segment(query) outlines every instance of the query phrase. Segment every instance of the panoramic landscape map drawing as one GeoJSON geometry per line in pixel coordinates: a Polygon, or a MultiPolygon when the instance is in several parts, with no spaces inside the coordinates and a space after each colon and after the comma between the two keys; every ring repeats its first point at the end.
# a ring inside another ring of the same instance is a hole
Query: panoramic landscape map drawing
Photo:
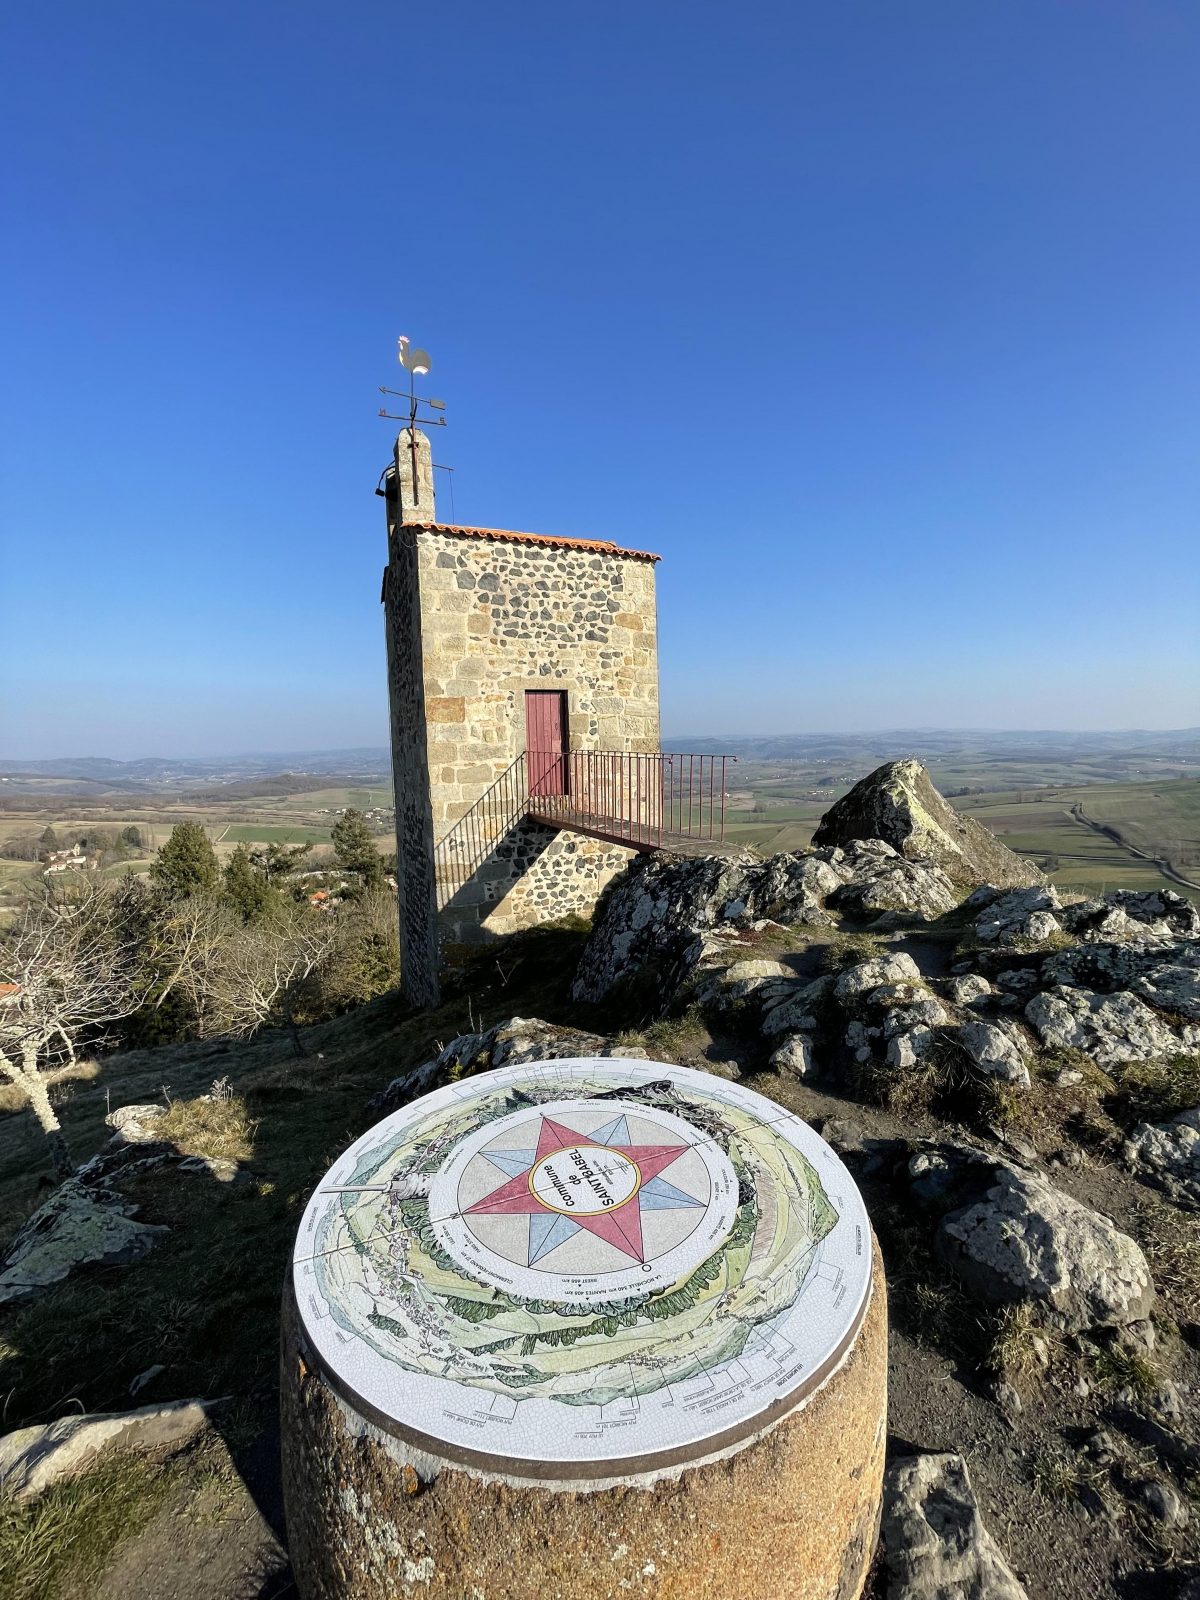
{"type": "Polygon", "coordinates": [[[608,1058],[532,1063],[465,1078],[392,1113],[346,1150],[314,1191],[301,1225],[294,1258],[294,1286],[306,1338],[336,1386],[400,1436],[471,1459],[562,1465],[702,1457],[706,1448],[749,1437],[795,1403],[836,1365],[861,1323],[870,1287],[870,1232],[858,1189],[832,1150],[800,1118],[732,1083],[673,1065],[608,1058]]]}

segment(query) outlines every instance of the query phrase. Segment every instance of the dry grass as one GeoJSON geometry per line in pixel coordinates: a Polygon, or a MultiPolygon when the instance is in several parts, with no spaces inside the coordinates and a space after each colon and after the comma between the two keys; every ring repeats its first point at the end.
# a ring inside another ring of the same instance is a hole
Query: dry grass
{"type": "Polygon", "coordinates": [[[1106,1393],[1113,1394],[1129,1388],[1139,1397],[1150,1396],[1160,1385],[1162,1380],[1160,1372],[1153,1362],[1140,1352],[1114,1342],[1091,1348],[1093,1370],[1099,1387],[1106,1393]]]}
{"type": "Polygon", "coordinates": [[[1119,1119],[1128,1124],[1164,1121],[1200,1103],[1200,1055],[1178,1054],[1161,1060],[1131,1063],[1117,1070],[1114,1110],[1119,1119]]]}
{"type": "Polygon", "coordinates": [[[252,1154],[257,1123],[249,1116],[245,1100],[230,1091],[226,1080],[218,1080],[209,1095],[189,1100],[172,1101],[165,1115],[154,1124],[155,1136],[171,1143],[183,1154],[242,1162],[249,1160],[252,1154]]]}
{"type": "Polygon", "coordinates": [[[1030,1478],[1035,1494],[1043,1500],[1060,1504],[1075,1499],[1088,1489],[1098,1494],[1105,1481],[1104,1470],[1091,1464],[1079,1454],[1068,1455],[1059,1448],[1039,1449],[1033,1456],[1030,1465],[1030,1478]]]}
{"type": "MultiPolygon", "coordinates": [[[[81,1081],[90,1081],[98,1076],[100,1069],[96,1061],[88,1060],[64,1066],[44,1075],[45,1081],[50,1088],[52,1102],[59,1103],[70,1091],[54,1093],[58,1086],[81,1081]]],[[[0,1114],[20,1112],[27,1104],[24,1092],[18,1085],[5,1081],[0,1084],[0,1114]]]]}
{"type": "Polygon", "coordinates": [[[1010,1381],[1044,1371],[1064,1350],[1063,1340],[1057,1330],[1044,1326],[1038,1319],[1034,1308],[1029,1302],[1019,1302],[1001,1310],[997,1317],[989,1354],[990,1364],[998,1374],[1010,1381]]]}
{"type": "Polygon", "coordinates": [[[876,959],[887,953],[888,945],[879,935],[866,932],[835,932],[830,935],[821,952],[821,964],[823,972],[835,974],[866,961],[876,959]]]}
{"type": "Polygon", "coordinates": [[[31,1504],[7,1499],[0,1501],[0,1592],[9,1600],[45,1600],[85,1594],[107,1564],[118,1543],[145,1527],[176,1485],[175,1464],[128,1452],[108,1454],[93,1470],[56,1484],[31,1504]]]}
{"type": "Polygon", "coordinates": [[[640,1030],[627,1030],[617,1034],[615,1041],[620,1046],[645,1048],[653,1056],[665,1055],[670,1061],[694,1048],[708,1039],[708,1032],[699,1006],[692,1006],[678,1017],[659,1020],[640,1030]]]}
{"type": "Polygon", "coordinates": [[[1156,1201],[1147,1200],[1136,1207],[1136,1235],[1148,1259],[1162,1308],[1171,1319],[1178,1323],[1200,1322],[1200,1231],[1194,1218],[1172,1206],[1156,1201]]]}

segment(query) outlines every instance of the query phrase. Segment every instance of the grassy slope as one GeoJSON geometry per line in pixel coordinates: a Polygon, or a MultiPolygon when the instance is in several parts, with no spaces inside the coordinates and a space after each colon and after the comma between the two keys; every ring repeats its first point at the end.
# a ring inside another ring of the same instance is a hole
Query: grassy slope
{"type": "MultiPolygon", "coordinates": [[[[304,1033],[308,1055],[297,1060],[286,1038],[273,1033],[234,1047],[196,1044],[109,1058],[92,1081],[77,1085],[61,1116],[75,1158],[81,1160],[104,1145],[107,1095],[114,1105],[159,1099],[164,1082],[175,1099],[204,1092],[215,1078],[227,1075],[257,1121],[248,1184],[227,1187],[205,1178],[144,1179],[142,1220],[183,1224],[141,1264],[90,1271],[21,1308],[0,1312],[0,1384],[8,1429],[47,1419],[72,1404],[90,1411],[126,1408],[132,1378],[158,1361],[167,1367],[139,1396],[139,1402],[184,1395],[243,1394],[274,1382],[279,1294],[292,1239],[310,1189],[339,1153],[376,1118],[365,1109],[369,1098],[406,1067],[419,1063],[460,1032],[523,1013],[585,1025],[585,1009],[570,1003],[567,993],[585,933],[560,927],[516,937],[477,956],[451,981],[439,1010],[412,1015],[394,995],[304,1033]]],[[[45,1157],[40,1136],[27,1112],[0,1115],[0,1232],[6,1238],[44,1196],[45,1157]]]]}

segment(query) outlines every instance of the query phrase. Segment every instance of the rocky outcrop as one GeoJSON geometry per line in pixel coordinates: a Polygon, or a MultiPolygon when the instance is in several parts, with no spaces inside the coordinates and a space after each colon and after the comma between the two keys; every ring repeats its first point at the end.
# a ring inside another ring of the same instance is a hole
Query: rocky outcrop
{"type": "Polygon", "coordinates": [[[955,812],[935,789],[921,763],[912,759],[887,763],[860,781],[825,814],[813,838],[814,846],[847,846],[858,840],[884,840],[907,859],[929,862],[941,869],[958,887],[969,887],[986,883],[1003,889],[1044,883],[1041,871],[1006,848],[997,838],[971,817],[955,812]]]}
{"type": "Polygon", "coordinates": [[[956,1031],[955,1038],[975,1069],[984,1075],[1024,1088],[1029,1088],[1031,1083],[1026,1053],[1021,1038],[1015,1029],[1002,1023],[972,1021],[960,1025],[956,1031]]]}
{"type": "Polygon", "coordinates": [[[984,1526],[964,1458],[954,1453],[900,1457],[890,1462],[885,1475],[882,1525],[883,1555],[889,1578],[888,1600],[1028,1600],[1027,1593],[984,1526]]]}
{"type": "Polygon", "coordinates": [[[45,1425],[24,1428],[0,1437],[0,1494],[18,1499],[33,1498],[64,1478],[89,1467],[106,1449],[157,1449],[183,1446],[207,1424],[208,1413],[226,1401],[187,1400],[161,1406],[148,1406],[124,1413],[65,1416],[45,1425]]]}
{"type": "Polygon", "coordinates": [[[1076,938],[1089,942],[1132,939],[1164,942],[1200,938],[1200,909],[1176,892],[1164,889],[1155,891],[1117,891],[1072,905],[1061,912],[1060,920],[1065,929],[1076,938]]]}
{"type": "Polygon", "coordinates": [[[1133,1171],[1162,1190],[1179,1205],[1189,1209],[1200,1210],[1200,1107],[1194,1107],[1161,1124],[1140,1123],[1125,1144],[1123,1152],[1126,1161],[1133,1171]]]}
{"type": "Polygon", "coordinates": [[[850,874],[847,880],[828,897],[828,905],[842,913],[865,919],[891,913],[918,913],[929,920],[955,908],[960,897],[950,877],[932,862],[907,859],[884,841],[869,839],[849,846],[837,866],[850,874]]]}
{"type": "Polygon", "coordinates": [[[1023,1012],[1046,1048],[1079,1050],[1091,1056],[1102,1068],[1130,1062],[1160,1058],[1179,1049],[1181,1041],[1146,1003],[1129,992],[1102,995],[1064,985],[1035,995],[1026,1005],[1023,1012]]]}
{"type": "Polygon", "coordinates": [[[1046,1319],[1071,1332],[1132,1323],[1148,1316],[1156,1296],[1149,1266],[1139,1245],[1107,1219],[1036,1174],[967,1144],[940,1144],[919,1151],[908,1163],[912,1194],[940,1217],[933,1240],[936,1252],[971,1291],[990,1304],[1033,1301],[1046,1319]]]}
{"type": "Polygon", "coordinates": [[[592,935],[582,957],[572,993],[576,1001],[602,1001],[622,984],[651,985],[660,994],[674,991],[701,958],[694,943],[698,934],[749,929],[767,920],[787,925],[829,926],[840,915],[872,919],[888,912],[932,920],[953,908],[959,898],[948,876],[931,863],[907,860],[884,841],[868,841],[840,849],[778,855],[762,862],[748,856],[683,858],[664,853],[639,857],[607,888],[598,905],[592,935]]]}
{"type": "Polygon", "coordinates": [[[1061,909],[1060,897],[1052,885],[1042,885],[1000,892],[990,884],[974,892],[964,903],[968,908],[981,910],[974,924],[975,937],[983,944],[1010,944],[1018,940],[1041,943],[1064,930],[1055,913],[1061,909]]]}
{"type": "Polygon", "coordinates": [[[645,1051],[635,1046],[618,1046],[605,1036],[542,1021],[514,1017],[485,1031],[461,1035],[450,1041],[435,1057],[394,1079],[369,1102],[369,1109],[383,1115],[448,1082],[499,1067],[533,1061],[597,1056],[646,1059],[645,1051]]]}

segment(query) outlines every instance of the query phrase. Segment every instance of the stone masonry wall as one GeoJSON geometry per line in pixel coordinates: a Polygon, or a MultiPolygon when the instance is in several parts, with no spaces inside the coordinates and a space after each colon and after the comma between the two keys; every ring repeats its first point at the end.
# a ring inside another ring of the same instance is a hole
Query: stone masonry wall
{"type": "Polygon", "coordinates": [[[384,593],[397,857],[406,867],[397,874],[400,927],[404,949],[403,978],[405,995],[417,1006],[438,1003],[437,917],[433,854],[434,836],[427,796],[429,783],[426,743],[421,715],[422,683],[422,634],[415,546],[396,541],[384,579],[384,593]]]}
{"type": "MultiPolygon", "coordinates": [[[[421,629],[430,804],[434,838],[442,840],[525,748],[525,690],[566,690],[572,750],[658,751],[659,722],[654,563],[645,557],[409,527],[396,530],[395,539],[413,543],[421,601],[421,629]]],[[[443,929],[452,940],[504,932],[574,912],[589,912],[605,883],[630,858],[631,852],[580,836],[524,823],[502,846],[475,880],[442,915],[443,929]]]]}
{"type": "Polygon", "coordinates": [[[525,689],[567,690],[571,748],[657,751],[660,745],[654,563],[643,558],[423,530],[417,533],[422,616],[428,754],[435,834],[440,838],[525,748],[525,689]]]}

